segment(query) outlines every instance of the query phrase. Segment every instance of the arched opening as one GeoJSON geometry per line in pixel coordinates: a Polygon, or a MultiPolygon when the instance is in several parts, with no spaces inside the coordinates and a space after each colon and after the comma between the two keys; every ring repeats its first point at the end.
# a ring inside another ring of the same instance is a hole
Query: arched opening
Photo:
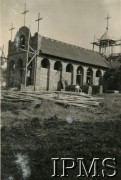
{"type": "Polygon", "coordinates": [[[20,48],[24,49],[25,47],[25,36],[22,34],[20,37],[20,48]]]}
{"type": "Polygon", "coordinates": [[[71,64],[67,64],[66,68],[66,72],[73,72],[73,65],[71,64]]]}
{"type": "Polygon", "coordinates": [[[17,63],[17,69],[16,67],[17,72],[16,76],[17,74],[17,77],[16,82],[17,80],[16,84],[19,88],[20,87],[22,83],[23,75],[23,63],[22,59],[19,59],[17,63]]]}
{"type": "Polygon", "coordinates": [[[87,79],[86,83],[89,85],[92,85],[93,83],[93,72],[92,68],[88,68],[87,71],[87,79]]]}
{"type": "Polygon", "coordinates": [[[14,80],[15,76],[14,78],[15,74],[15,64],[13,60],[11,60],[9,64],[9,83],[10,87],[13,87],[14,85],[14,80]]]}
{"type": "Polygon", "coordinates": [[[76,84],[79,84],[81,86],[83,83],[83,73],[84,71],[82,66],[79,66],[77,69],[76,82],[76,84]]]}
{"type": "Polygon", "coordinates": [[[44,74],[45,81],[42,83],[46,83],[42,85],[44,86],[46,90],[49,90],[49,84],[50,70],[50,63],[48,59],[47,58],[43,58],[45,59],[42,59],[41,64],[42,70],[41,68],[41,73],[44,74]]]}
{"type": "Polygon", "coordinates": [[[19,73],[22,81],[23,69],[23,61],[20,59],[19,58],[17,66],[19,70],[19,73]]]}
{"type": "Polygon", "coordinates": [[[95,81],[95,85],[102,85],[102,75],[101,70],[97,70],[96,73],[95,81]]]}
{"type": "Polygon", "coordinates": [[[60,61],[56,61],[54,65],[54,70],[58,71],[56,73],[57,86],[57,90],[60,90],[64,88],[63,86],[62,79],[62,63],[60,61]]]}
{"type": "Polygon", "coordinates": [[[33,82],[34,80],[33,80],[34,79],[34,64],[35,64],[35,61],[33,60],[31,61],[32,58],[30,57],[28,58],[28,63],[29,64],[27,69],[27,85],[33,85],[33,82]],[[30,61],[31,61],[31,62],[30,61]]]}
{"type": "Polygon", "coordinates": [[[56,61],[54,65],[54,70],[61,71],[62,71],[62,63],[60,61],[56,61]]]}
{"type": "Polygon", "coordinates": [[[41,67],[43,68],[47,68],[47,70],[50,66],[50,63],[48,59],[43,59],[41,62],[41,67]]]}
{"type": "Polygon", "coordinates": [[[62,63],[60,61],[56,61],[54,65],[54,70],[60,71],[58,72],[59,76],[59,80],[62,80],[62,63]]]}
{"type": "Polygon", "coordinates": [[[97,70],[96,73],[96,77],[100,77],[99,78],[103,75],[102,74],[100,70],[97,70]]]}
{"type": "Polygon", "coordinates": [[[67,76],[70,76],[66,78],[68,78],[66,83],[68,84],[68,79],[71,85],[73,84],[73,65],[71,64],[67,64],[66,69],[67,74],[68,72],[67,76]]]}

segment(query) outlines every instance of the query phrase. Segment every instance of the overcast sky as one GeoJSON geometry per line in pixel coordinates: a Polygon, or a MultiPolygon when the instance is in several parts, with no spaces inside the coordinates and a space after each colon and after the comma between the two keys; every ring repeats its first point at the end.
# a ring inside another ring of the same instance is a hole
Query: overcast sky
{"type": "Polygon", "coordinates": [[[108,13],[111,17],[109,24],[110,32],[112,36],[118,39],[121,38],[121,0],[25,0],[0,0],[1,6],[0,12],[2,12],[1,31],[1,35],[2,41],[1,45],[4,44],[5,48],[5,52],[7,56],[8,40],[10,40],[10,31],[11,23],[13,22],[15,29],[13,32],[13,39],[18,29],[24,24],[23,17],[24,16],[20,14],[24,11],[24,5],[26,1],[27,6],[27,10],[30,10],[26,17],[26,26],[30,25],[31,29],[31,33],[34,34],[37,30],[37,24],[35,20],[39,11],[43,19],[40,23],[40,34],[44,36],[69,43],[86,48],[92,49],[91,43],[94,38],[94,34],[99,39],[106,30],[106,21],[105,19],[108,13]]]}

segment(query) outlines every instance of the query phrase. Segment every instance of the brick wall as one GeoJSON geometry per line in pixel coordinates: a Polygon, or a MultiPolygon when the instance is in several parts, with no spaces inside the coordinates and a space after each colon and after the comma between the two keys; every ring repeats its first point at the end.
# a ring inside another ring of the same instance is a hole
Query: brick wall
{"type": "Polygon", "coordinates": [[[48,73],[48,69],[44,68],[41,68],[40,73],[40,79],[39,84],[39,88],[43,90],[47,90],[47,83],[48,73]]]}
{"type": "Polygon", "coordinates": [[[51,68],[51,72],[49,73],[51,73],[50,80],[50,90],[54,90],[57,91],[58,83],[58,82],[60,79],[60,71],[59,71],[52,69],[51,68]]]}
{"type": "MultiPolygon", "coordinates": [[[[36,83],[35,81],[36,86],[36,90],[57,90],[58,86],[58,82],[60,81],[60,72],[56,70],[54,70],[54,63],[57,61],[61,61],[62,65],[62,79],[67,81],[69,86],[71,83],[72,85],[72,77],[73,79],[73,84],[77,84],[76,83],[77,67],[82,66],[84,70],[83,75],[83,84],[86,84],[87,74],[87,70],[90,66],[92,68],[93,72],[93,83],[94,85],[98,83],[98,78],[96,78],[96,75],[95,75],[98,68],[99,67],[96,68],[92,65],[89,66],[85,64],[85,65],[75,61],[65,60],[64,59],[60,60],[59,58],[52,58],[48,57],[48,59],[50,63],[50,70],[41,67],[41,60],[44,58],[47,58],[45,54],[45,57],[44,56],[42,57],[39,56],[37,59],[36,76],[36,83]],[[70,62],[73,66],[73,73],[69,72],[66,72],[66,67],[70,62]]],[[[10,71],[9,66],[10,60],[13,60],[15,62],[15,66],[17,67],[17,63],[19,59],[22,59],[23,63],[23,69],[22,82],[19,77],[19,72],[16,68],[15,71],[15,82],[16,86],[20,86],[22,83],[24,86],[25,82],[25,70],[26,64],[27,54],[16,47],[15,42],[13,42],[9,41],[8,58],[9,58],[7,64],[8,69],[7,80],[7,84],[9,88],[10,82],[10,71]]],[[[41,36],[36,33],[35,33],[33,37],[31,36],[30,40],[30,44],[33,49],[37,50],[38,54],[41,47],[41,36]]],[[[27,49],[27,44],[29,32],[29,29],[26,27],[21,27],[19,30],[19,36],[23,34],[24,34],[26,38],[25,49],[27,49]]],[[[34,85],[35,71],[35,64],[33,60],[32,67],[32,84],[30,85],[34,85]]],[[[104,70],[102,69],[101,68],[102,75],[104,74],[104,70]]],[[[32,57],[34,55],[29,55],[29,57],[32,57]]]]}
{"type": "Polygon", "coordinates": [[[71,85],[72,73],[70,72],[65,72],[64,75],[64,81],[65,79],[68,83],[68,85],[71,85]]]}
{"type": "MultiPolygon", "coordinates": [[[[20,84],[25,84],[25,72],[26,64],[27,54],[24,52],[19,52],[16,54],[10,55],[8,56],[7,67],[7,87],[10,87],[10,72],[11,70],[9,65],[11,60],[14,61],[15,65],[14,81],[14,86],[16,87],[22,85],[20,84]],[[23,70],[22,76],[22,80],[20,77],[19,73],[19,69],[17,68],[17,64],[19,59],[21,59],[23,64],[23,68],[22,72],[23,70]]],[[[32,74],[31,81],[31,85],[34,85],[34,74],[35,62],[33,59],[32,66],[32,74]]]]}

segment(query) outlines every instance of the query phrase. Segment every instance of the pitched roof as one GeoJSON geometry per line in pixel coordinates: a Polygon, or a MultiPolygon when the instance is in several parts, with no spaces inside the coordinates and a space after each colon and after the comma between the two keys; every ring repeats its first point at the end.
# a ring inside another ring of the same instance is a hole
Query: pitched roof
{"type": "Polygon", "coordinates": [[[41,52],[44,54],[46,54],[62,58],[75,61],[84,63],[101,67],[108,67],[108,65],[105,58],[99,53],[91,50],[86,49],[76,46],[69,44],[54,40],[49,38],[41,37],[41,52]]]}
{"type": "Polygon", "coordinates": [[[111,38],[111,37],[108,30],[106,30],[106,31],[102,36],[100,39],[101,40],[110,40],[111,38]]]}

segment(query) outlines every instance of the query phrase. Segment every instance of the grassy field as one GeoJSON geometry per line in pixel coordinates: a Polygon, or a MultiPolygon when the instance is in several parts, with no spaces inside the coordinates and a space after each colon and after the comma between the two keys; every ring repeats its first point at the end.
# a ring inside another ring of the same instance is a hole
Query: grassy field
{"type": "MultiPolygon", "coordinates": [[[[2,165],[1,169],[2,173],[2,180],[22,180],[26,179],[33,180],[43,180],[45,179],[50,180],[53,172],[52,167],[52,163],[51,158],[57,157],[62,158],[69,158],[67,157],[76,158],[80,158],[82,157],[86,159],[87,164],[90,164],[94,157],[98,157],[102,159],[109,157],[116,158],[117,161],[118,175],[112,178],[104,178],[100,177],[96,178],[91,178],[95,180],[106,179],[121,180],[121,111],[121,94],[113,95],[115,94],[103,94],[104,99],[99,107],[87,109],[84,108],[68,107],[61,106],[47,101],[36,101],[33,103],[14,103],[2,102],[2,125],[1,129],[2,135],[2,165]],[[70,125],[66,121],[66,117],[71,116],[73,121],[70,125]]],[[[69,178],[60,178],[62,179],[77,180],[78,168],[76,168],[72,171],[69,171],[69,178]]],[[[62,174],[62,166],[59,162],[58,170],[58,174],[62,174]]],[[[78,180],[88,179],[92,179],[83,177],[78,180]]],[[[58,177],[52,179],[60,179],[58,177]]],[[[100,165],[99,171],[101,167],[100,165]]]]}

